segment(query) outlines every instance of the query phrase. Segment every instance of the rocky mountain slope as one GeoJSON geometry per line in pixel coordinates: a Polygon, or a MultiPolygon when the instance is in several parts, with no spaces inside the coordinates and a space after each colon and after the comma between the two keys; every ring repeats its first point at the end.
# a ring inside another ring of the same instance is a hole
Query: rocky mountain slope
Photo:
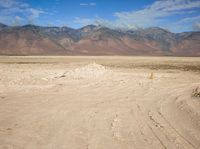
{"type": "Polygon", "coordinates": [[[0,24],[0,55],[155,55],[190,56],[200,56],[200,32],[172,33],[168,31],[158,27],[143,29],[132,31],[127,31],[115,30],[103,27],[91,25],[86,26],[80,29],[74,29],[67,27],[44,27],[32,25],[29,25],[13,27],[2,24],[0,24]]]}

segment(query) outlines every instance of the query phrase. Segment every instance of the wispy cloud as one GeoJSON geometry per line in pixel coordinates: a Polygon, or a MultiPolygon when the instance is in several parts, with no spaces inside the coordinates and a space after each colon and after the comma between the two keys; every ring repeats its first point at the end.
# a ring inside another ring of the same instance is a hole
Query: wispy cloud
{"type": "Polygon", "coordinates": [[[20,3],[14,0],[3,0],[1,1],[0,2],[0,7],[3,8],[10,8],[14,7],[20,3]]]}
{"type": "Polygon", "coordinates": [[[30,16],[28,16],[29,23],[33,23],[35,19],[39,17],[41,13],[42,14],[43,14],[47,13],[42,10],[38,9],[31,8],[29,9],[30,13],[30,16]]]}
{"type": "Polygon", "coordinates": [[[94,20],[89,18],[85,18],[75,17],[74,22],[75,23],[79,24],[83,26],[91,24],[94,24],[94,20]]]}
{"type": "Polygon", "coordinates": [[[93,3],[80,3],[80,6],[96,6],[96,3],[92,2],[93,3]]]}
{"type": "MultiPolygon", "coordinates": [[[[171,25],[168,21],[168,27],[166,24],[167,17],[170,17],[183,15],[187,16],[185,18],[181,17],[183,19],[177,20],[176,19],[177,23],[172,23],[175,25],[179,25],[184,21],[186,22],[193,21],[193,23],[198,21],[199,16],[200,16],[198,12],[200,7],[200,1],[198,0],[158,0],[151,4],[151,5],[147,6],[142,9],[135,11],[121,12],[117,12],[113,14],[116,18],[114,21],[104,20],[106,19],[101,19],[97,18],[96,23],[110,27],[117,28],[131,29],[144,28],[152,26],[164,26],[170,29],[171,25]],[[195,15],[195,17],[194,18],[189,20],[187,15],[195,15]]],[[[174,26],[173,29],[175,28],[174,26]]]]}
{"type": "Polygon", "coordinates": [[[179,30],[184,31],[189,30],[193,30],[191,29],[196,30],[200,30],[196,28],[198,28],[198,24],[200,24],[199,21],[200,23],[200,16],[196,16],[192,17],[186,17],[177,21],[173,22],[169,24],[168,24],[162,26],[173,31],[174,29],[174,31],[179,30]]]}
{"type": "Polygon", "coordinates": [[[193,29],[196,31],[200,31],[200,22],[195,22],[197,23],[193,24],[193,29]]]}
{"type": "Polygon", "coordinates": [[[139,28],[140,28],[140,27],[134,24],[130,23],[121,22],[121,20],[110,21],[105,19],[99,18],[95,20],[94,23],[96,25],[102,26],[114,29],[130,30],[135,30],[139,28]]]}
{"type": "Polygon", "coordinates": [[[32,8],[29,4],[22,2],[19,0],[2,0],[4,1],[0,1],[0,22],[13,22],[10,20],[14,20],[18,22],[18,23],[23,20],[28,20],[29,23],[33,23],[41,14],[45,14],[46,12],[40,9],[34,8],[32,8]],[[19,17],[21,18],[20,20],[18,15],[22,16],[25,18],[19,17]],[[17,17],[16,15],[17,13],[17,17]]]}
{"type": "Polygon", "coordinates": [[[12,25],[17,26],[21,25],[21,21],[24,19],[19,16],[15,16],[14,20],[12,25]]]}
{"type": "Polygon", "coordinates": [[[97,17],[93,18],[85,18],[75,17],[73,22],[82,26],[91,25],[91,24],[99,26],[108,27],[108,28],[117,29],[130,30],[130,29],[134,30],[139,28],[138,26],[124,23],[115,21],[111,21],[97,17]]]}
{"type": "Polygon", "coordinates": [[[184,23],[195,22],[200,22],[200,16],[196,16],[194,17],[190,17],[184,18],[172,24],[175,24],[180,25],[184,23]]]}
{"type": "Polygon", "coordinates": [[[129,23],[135,24],[139,26],[144,26],[144,27],[150,24],[151,25],[159,25],[160,22],[163,21],[163,18],[168,17],[174,15],[186,14],[195,12],[194,11],[193,9],[191,12],[191,9],[200,8],[200,1],[188,0],[168,0],[162,1],[164,0],[160,0],[153,3],[153,4],[141,10],[130,12],[118,12],[114,14],[118,19],[119,21],[129,23]]]}

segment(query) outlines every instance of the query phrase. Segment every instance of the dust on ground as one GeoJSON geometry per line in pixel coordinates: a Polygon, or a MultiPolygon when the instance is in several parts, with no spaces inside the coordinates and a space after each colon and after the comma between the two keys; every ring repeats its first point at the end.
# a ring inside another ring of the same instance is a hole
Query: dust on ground
{"type": "Polygon", "coordinates": [[[182,149],[196,149],[200,148],[200,98],[196,95],[200,86],[200,77],[198,69],[199,60],[195,58],[180,58],[176,59],[170,58],[143,58],[94,58],[90,59],[84,58],[74,58],[68,59],[64,62],[44,62],[35,63],[36,59],[17,64],[16,58],[13,63],[2,63],[0,65],[0,148],[23,149],[69,149],[73,148],[78,149],[130,149],[134,148],[145,149],[154,148],[159,149],[166,148],[171,149],[175,148],[182,149]],[[182,69],[184,65],[195,67],[195,71],[182,69]],[[159,64],[165,64],[171,66],[168,68],[159,68],[159,64]],[[152,67],[141,67],[147,65],[152,67]]]}

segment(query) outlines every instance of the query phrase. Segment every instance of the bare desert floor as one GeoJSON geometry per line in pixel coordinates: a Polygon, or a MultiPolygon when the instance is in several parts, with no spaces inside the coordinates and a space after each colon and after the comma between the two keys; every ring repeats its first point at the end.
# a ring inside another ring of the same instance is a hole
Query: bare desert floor
{"type": "Polygon", "coordinates": [[[2,56],[0,59],[0,149],[163,149],[200,149],[200,98],[198,93],[200,85],[200,58],[168,57],[72,57],[16,57],[2,56]]]}

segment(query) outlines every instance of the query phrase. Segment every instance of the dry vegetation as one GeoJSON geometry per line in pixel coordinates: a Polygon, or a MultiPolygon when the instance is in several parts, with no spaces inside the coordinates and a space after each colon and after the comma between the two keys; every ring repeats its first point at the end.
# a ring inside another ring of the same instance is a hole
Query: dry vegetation
{"type": "Polygon", "coordinates": [[[200,97],[200,87],[199,86],[197,87],[193,90],[192,95],[194,97],[200,97]]]}

